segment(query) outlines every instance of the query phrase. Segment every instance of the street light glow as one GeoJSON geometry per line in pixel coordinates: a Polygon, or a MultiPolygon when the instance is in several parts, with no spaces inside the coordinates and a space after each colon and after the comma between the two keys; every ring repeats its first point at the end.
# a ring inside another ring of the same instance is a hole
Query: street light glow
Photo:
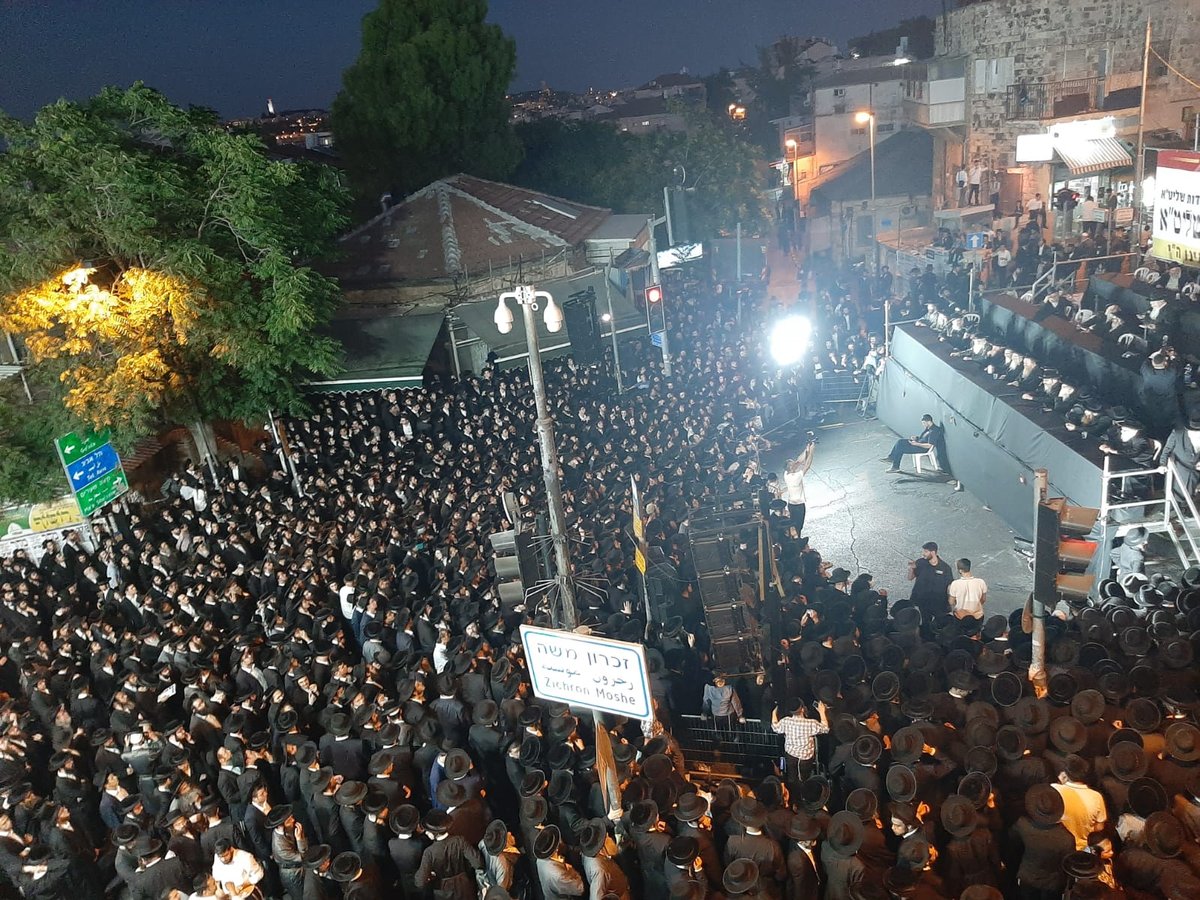
{"type": "Polygon", "coordinates": [[[774,326],[769,339],[769,348],[772,357],[779,366],[784,367],[793,365],[799,362],[809,347],[812,335],[812,324],[807,317],[796,315],[791,315],[782,319],[774,326]]]}
{"type": "Polygon", "coordinates": [[[859,124],[866,124],[871,121],[873,117],[873,113],[866,111],[860,111],[855,114],[855,122],[859,124]]]}

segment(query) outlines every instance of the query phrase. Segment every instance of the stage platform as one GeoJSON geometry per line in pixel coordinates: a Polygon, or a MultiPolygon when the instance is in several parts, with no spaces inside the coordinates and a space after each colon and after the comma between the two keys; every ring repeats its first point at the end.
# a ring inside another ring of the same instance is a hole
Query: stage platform
{"type": "Polygon", "coordinates": [[[1027,540],[1033,537],[1034,499],[1033,469],[1047,468],[1051,493],[1083,506],[1100,506],[1103,459],[1095,441],[1085,440],[1065,429],[1061,415],[1043,413],[1039,403],[1021,400],[1019,391],[989,377],[977,364],[950,357],[950,347],[931,329],[915,326],[897,327],[891,343],[891,355],[881,378],[877,411],[880,419],[900,435],[911,435],[920,431],[920,417],[927,412],[944,428],[949,466],[965,488],[991,508],[1019,536],[1027,540]]]}

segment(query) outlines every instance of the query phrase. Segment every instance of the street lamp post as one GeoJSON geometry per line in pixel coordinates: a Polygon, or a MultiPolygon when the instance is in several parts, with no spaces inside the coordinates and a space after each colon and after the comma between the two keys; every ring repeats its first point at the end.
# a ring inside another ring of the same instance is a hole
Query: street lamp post
{"type": "Polygon", "coordinates": [[[871,208],[872,230],[874,273],[879,273],[879,246],[877,230],[878,220],[876,205],[876,177],[875,154],[875,130],[876,116],[873,111],[859,111],[855,117],[856,124],[869,124],[870,181],[871,189],[871,208]]]}
{"type": "Polygon", "coordinates": [[[559,464],[552,421],[547,400],[535,313],[539,310],[539,301],[544,301],[543,320],[551,333],[558,332],[563,326],[563,314],[550,294],[526,284],[500,294],[494,317],[498,332],[508,334],[513,328],[513,315],[505,303],[511,299],[521,307],[527,343],[530,379],[534,394],[537,412],[536,424],[549,512],[549,523],[556,568],[555,582],[559,591],[560,614],[555,621],[573,631],[579,624],[568,550],[567,530],[558,470],[559,464]]]}

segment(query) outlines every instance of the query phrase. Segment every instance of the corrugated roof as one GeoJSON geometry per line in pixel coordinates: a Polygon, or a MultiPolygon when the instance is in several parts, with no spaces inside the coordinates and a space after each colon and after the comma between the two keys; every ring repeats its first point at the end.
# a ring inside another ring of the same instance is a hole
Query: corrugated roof
{"type": "Polygon", "coordinates": [[[430,184],[340,240],[342,259],[325,268],[327,272],[349,286],[433,281],[451,278],[462,273],[477,274],[491,267],[504,268],[521,258],[532,259],[578,245],[609,218],[611,211],[508,185],[460,174],[430,184]]]}
{"type": "MultiPolygon", "coordinates": [[[[876,197],[927,196],[932,193],[933,137],[923,129],[913,128],[901,131],[877,144],[875,153],[876,197]]],[[[871,195],[871,172],[869,151],[855,157],[845,168],[842,173],[812,190],[813,201],[848,201],[869,200],[871,195]]]]}

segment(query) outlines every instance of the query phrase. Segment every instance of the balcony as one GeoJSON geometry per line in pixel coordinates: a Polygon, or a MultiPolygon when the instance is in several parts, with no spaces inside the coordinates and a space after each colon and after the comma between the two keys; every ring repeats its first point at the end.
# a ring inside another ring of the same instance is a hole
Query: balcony
{"type": "Polygon", "coordinates": [[[966,84],[964,60],[950,58],[907,67],[903,102],[904,114],[908,119],[925,128],[949,127],[963,125],[966,120],[966,84]]]}
{"type": "Polygon", "coordinates": [[[1050,82],[1011,85],[1008,89],[1006,99],[1006,116],[1012,120],[1049,121],[1100,112],[1110,112],[1138,107],[1140,103],[1140,87],[1127,87],[1113,90],[1102,77],[1087,77],[1050,82]]]}

